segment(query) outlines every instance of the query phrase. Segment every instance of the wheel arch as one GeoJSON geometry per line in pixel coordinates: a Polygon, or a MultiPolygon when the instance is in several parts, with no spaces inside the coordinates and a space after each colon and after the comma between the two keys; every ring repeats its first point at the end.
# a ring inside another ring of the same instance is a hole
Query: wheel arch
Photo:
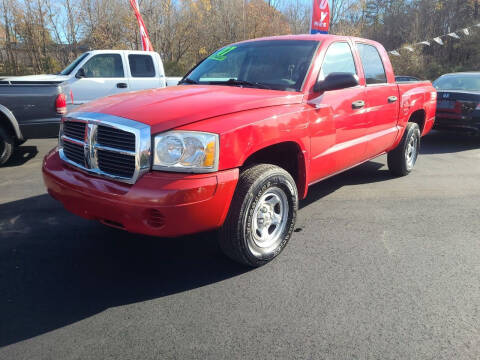
{"type": "Polygon", "coordinates": [[[288,172],[296,182],[298,193],[300,198],[304,198],[306,196],[307,188],[307,163],[301,145],[294,141],[285,141],[277,143],[263,146],[257,148],[246,156],[241,166],[241,170],[256,164],[264,163],[279,166],[288,172]]]}
{"type": "Polygon", "coordinates": [[[408,120],[408,123],[417,123],[420,129],[420,134],[423,135],[425,129],[426,119],[426,113],[424,109],[418,109],[414,111],[413,111],[408,120]]]}
{"type": "Polygon", "coordinates": [[[17,140],[24,140],[23,136],[18,123],[15,117],[11,111],[7,108],[4,106],[0,104],[0,126],[5,126],[6,129],[11,132],[12,136],[13,134],[17,140]]]}

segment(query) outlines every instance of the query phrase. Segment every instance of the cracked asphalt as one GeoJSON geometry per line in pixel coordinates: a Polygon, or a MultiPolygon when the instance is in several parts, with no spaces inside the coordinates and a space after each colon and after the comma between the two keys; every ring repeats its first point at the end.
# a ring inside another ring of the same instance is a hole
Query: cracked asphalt
{"type": "Polygon", "coordinates": [[[130,234],[70,215],[45,192],[40,171],[43,155],[56,144],[56,139],[27,141],[7,167],[0,168],[0,359],[365,359],[480,359],[480,138],[435,132],[423,139],[422,152],[412,175],[395,179],[388,173],[384,156],[314,186],[301,206],[295,235],[279,258],[263,268],[250,270],[231,262],[222,255],[211,233],[173,239],[160,239],[130,234]]]}

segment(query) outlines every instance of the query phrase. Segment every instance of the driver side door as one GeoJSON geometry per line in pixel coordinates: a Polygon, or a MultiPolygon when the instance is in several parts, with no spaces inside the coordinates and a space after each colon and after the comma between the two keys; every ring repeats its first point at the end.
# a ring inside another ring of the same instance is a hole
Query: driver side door
{"type": "Polygon", "coordinates": [[[99,54],[92,56],[82,67],[86,76],[79,79],[75,79],[71,86],[74,98],[74,104],[78,105],[103,97],[129,91],[129,84],[124,66],[124,62],[121,54],[108,53],[106,54],[99,54]]]}
{"type": "MultiPolygon", "coordinates": [[[[365,86],[358,85],[354,87],[324,92],[310,102],[315,105],[315,120],[310,122],[311,136],[311,182],[315,182],[335,173],[353,166],[364,160],[366,148],[366,143],[361,139],[366,135],[367,127],[367,121],[364,109],[366,102],[365,86]]],[[[330,73],[343,73],[360,74],[350,44],[345,41],[332,43],[327,50],[325,56],[319,76],[318,81],[323,81],[330,73]]]]}

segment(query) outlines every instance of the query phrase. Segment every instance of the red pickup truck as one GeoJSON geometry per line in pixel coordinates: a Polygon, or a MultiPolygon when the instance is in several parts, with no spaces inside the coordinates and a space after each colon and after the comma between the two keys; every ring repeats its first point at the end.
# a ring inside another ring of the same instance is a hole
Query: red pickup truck
{"type": "Polygon", "coordinates": [[[44,180],[50,194],[73,213],[126,231],[164,237],[172,237],[217,229],[221,248],[232,259],[250,266],[261,266],[276,257],[288,243],[294,229],[299,199],[305,198],[310,185],[383,154],[388,153],[388,165],[392,173],[398,176],[406,175],[412,170],[418,155],[421,137],[432,129],[436,108],[436,91],[429,82],[396,83],[387,53],[379,43],[363,39],[326,35],[300,35],[266,38],[237,43],[220,49],[193,68],[183,79],[180,86],[122,94],[90,103],[63,118],[58,146],[45,157],[43,168],[44,180]]]}

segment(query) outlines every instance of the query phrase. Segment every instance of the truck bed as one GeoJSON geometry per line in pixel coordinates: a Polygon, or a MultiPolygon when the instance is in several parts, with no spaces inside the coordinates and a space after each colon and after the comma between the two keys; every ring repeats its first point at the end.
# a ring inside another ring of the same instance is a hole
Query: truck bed
{"type": "Polygon", "coordinates": [[[0,81],[0,104],[11,112],[19,126],[24,139],[35,138],[53,137],[57,136],[61,115],[57,114],[56,107],[56,100],[59,94],[64,93],[68,99],[69,89],[67,84],[60,84],[57,82],[37,82],[33,83],[18,81],[0,81]]]}
{"type": "MultiPolygon", "coordinates": [[[[413,107],[417,104],[423,104],[423,109],[427,115],[436,113],[428,110],[432,107],[436,107],[436,93],[430,81],[410,81],[408,82],[397,82],[397,85],[401,101],[398,106],[401,108],[409,108],[413,107]]],[[[426,134],[431,128],[434,122],[434,116],[425,119],[425,125],[422,130],[422,135],[426,134]]],[[[399,123],[406,123],[408,120],[409,112],[404,113],[400,112],[399,115],[399,123]]]]}

